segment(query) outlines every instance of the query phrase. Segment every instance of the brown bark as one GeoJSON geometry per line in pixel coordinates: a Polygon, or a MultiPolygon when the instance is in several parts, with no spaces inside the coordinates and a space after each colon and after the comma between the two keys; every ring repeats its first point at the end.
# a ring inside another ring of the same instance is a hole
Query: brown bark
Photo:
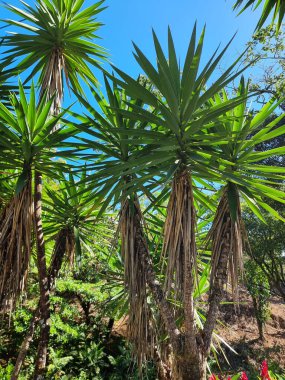
{"type": "MultiPolygon", "coordinates": [[[[177,327],[173,308],[167,300],[166,295],[158,281],[157,281],[152,261],[148,250],[147,243],[145,238],[140,215],[140,210],[136,214],[137,232],[136,241],[139,248],[147,283],[151,291],[155,301],[160,311],[161,317],[165,325],[170,340],[174,360],[173,361],[171,378],[174,380],[206,380],[206,357],[204,356],[202,342],[198,344],[197,339],[194,316],[193,288],[194,286],[193,273],[195,262],[193,256],[189,253],[190,246],[185,248],[182,245],[181,249],[185,249],[184,280],[184,295],[185,331],[183,334],[177,327]]],[[[195,210],[192,208],[190,214],[186,213],[187,221],[183,227],[192,229],[192,236],[191,247],[195,246],[195,238],[194,234],[195,228],[195,219],[194,214],[195,210]]],[[[167,371],[164,375],[168,376],[167,371]]],[[[159,370],[163,370],[162,366],[159,370]]]]}
{"type": "Polygon", "coordinates": [[[231,233],[231,218],[229,214],[225,218],[225,228],[223,236],[221,236],[222,245],[221,252],[218,263],[216,275],[213,282],[209,299],[209,307],[207,316],[206,321],[204,326],[203,335],[204,345],[205,357],[207,357],[210,351],[211,344],[213,331],[215,326],[219,311],[219,307],[223,297],[224,291],[224,287],[227,282],[227,278],[228,262],[230,253],[231,245],[230,239],[231,233]]]}
{"type": "Polygon", "coordinates": [[[50,300],[49,298],[50,294],[48,274],[46,265],[45,246],[42,225],[42,174],[35,170],[35,199],[34,203],[35,221],[35,234],[37,250],[37,262],[39,279],[40,299],[39,305],[41,318],[39,322],[41,328],[37,353],[35,364],[34,380],[43,379],[46,369],[48,353],[48,348],[50,329],[50,300]]]}
{"type": "MultiPolygon", "coordinates": [[[[55,281],[61,268],[66,248],[66,230],[61,230],[58,235],[56,240],[55,245],[54,255],[49,269],[48,280],[49,288],[50,292],[53,291],[55,285],[55,281]]],[[[29,329],[21,346],[18,355],[14,369],[12,375],[11,380],[17,380],[19,375],[26,356],[30,347],[35,331],[40,319],[40,307],[38,306],[34,313],[33,317],[30,323],[29,329]]]]}
{"type": "Polygon", "coordinates": [[[21,368],[29,349],[31,343],[33,339],[34,333],[40,318],[40,311],[39,306],[36,310],[32,319],[30,322],[29,328],[25,338],[21,345],[15,365],[10,380],[17,380],[20,373],[21,368]]]}
{"type": "Polygon", "coordinates": [[[197,263],[196,260],[196,244],[195,240],[196,220],[196,215],[194,207],[194,200],[192,186],[192,180],[189,174],[186,172],[182,177],[184,184],[184,196],[187,200],[185,209],[183,210],[184,216],[182,220],[182,228],[185,241],[184,240],[181,249],[185,251],[183,255],[185,263],[183,277],[184,290],[183,303],[185,322],[185,332],[184,336],[185,344],[185,355],[192,358],[195,363],[200,363],[199,350],[196,340],[196,333],[195,314],[193,294],[194,292],[194,277],[196,270],[197,263]]]}
{"type": "Polygon", "coordinates": [[[156,365],[158,378],[160,380],[172,380],[171,371],[171,370],[169,367],[166,363],[164,363],[158,350],[156,346],[154,349],[154,360],[156,365]]]}
{"type": "Polygon", "coordinates": [[[143,228],[141,224],[140,214],[136,212],[136,222],[137,226],[136,231],[136,239],[141,258],[143,262],[143,269],[144,267],[147,282],[155,301],[160,311],[161,316],[164,323],[166,327],[167,332],[169,335],[171,344],[174,351],[178,352],[181,350],[181,346],[180,342],[181,334],[179,330],[176,325],[174,314],[171,306],[167,300],[165,294],[156,278],[156,277],[152,262],[144,235],[143,228]]]}
{"type": "Polygon", "coordinates": [[[196,360],[186,355],[182,358],[180,358],[176,359],[176,364],[175,373],[173,377],[173,380],[206,380],[206,373],[207,375],[206,366],[206,359],[204,360],[194,361],[196,360]]]}
{"type": "Polygon", "coordinates": [[[262,342],[264,339],[264,333],[263,329],[264,325],[262,321],[260,320],[258,310],[258,302],[256,298],[254,297],[252,297],[254,310],[257,323],[259,334],[259,338],[262,342]]]}

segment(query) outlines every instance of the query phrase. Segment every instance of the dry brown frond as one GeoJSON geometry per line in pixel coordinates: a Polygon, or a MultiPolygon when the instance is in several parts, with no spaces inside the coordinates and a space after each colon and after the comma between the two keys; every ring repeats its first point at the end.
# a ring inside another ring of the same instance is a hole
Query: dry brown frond
{"type": "Polygon", "coordinates": [[[151,355],[150,351],[155,346],[153,330],[151,326],[151,316],[149,307],[147,301],[147,291],[145,271],[143,267],[143,261],[141,255],[141,250],[145,249],[142,244],[146,244],[143,229],[143,218],[137,197],[133,200],[127,199],[123,202],[120,217],[119,225],[121,233],[122,257],[124,264],[125,274],[124,272],[125,285],[129,295],[129,306],[128,333],[129,339],[133,344],[139,367],[141,370],[143,362],[151,355]]]}
{"type": "Polygon", "coordinates": [[[17,299],[24,290],[26,286],[28,274],[32,242],[33,209],[33,205],[31,185],[31,181],[29,180],[19,195],[15,195],[10,202],[5,208],[0,217],[0,309],[5,310],[12,310],[15,306],[17,299]]]}
{"type": "Polygon", "coordinates": [[[209,232],[207,240],[212,243],[211,272],[210,282],[212,291],[214,291],[215,286],[215,282],[222,288],[227,281],[227,277],[230,277],[230,282],[234,298],[236,301],[238,296],[238,278],[243,268],[243,237],[245,236],[245,232],[241,217],[241,209],[237,192],[236,215],[236,220],[233,220],[231,213],[228,196],[228,187],[226,187],[223,193],[219,204],[216,213],[211,229],[209,232]]]}
{"type": "Polygon", "coordinates": [[[192,290],[187,288],[189,288],[190,283],[194,277],[193,273],[196,269],[196,245],[195,241],[196,219],[196,212],[195,212],[191,177],[188,171],[185,171],[177,173],[173,181],[171,194],[167,209],[167,215],[164,230],[163,257],[167,259],[166,273],[165,271],[166,278],[165,289],[168,294],[174,285],[175,296],[177,299],[185,301],[185,294],[192,290]]]}
{"type": "Polygon", "coordinates": [[[44,73],[41,87],[40,96],[41,99],[46,90],[47,92],[47,99],[50,99],[55,94],[53,105],[53,110],[50,112],[54,115],[58,115],[60,111],[63,94],[63,73],[65,73],[66,80],[68,81],[68,77],[63,54],[61,49],[57,48],[53,50],[53,51],[49,59],[49,62],[44,73]]]}
{"type": "Polygon", "coordinates": [[[55,238],[55,243],[54,247],[48,275],[49,279],[49,286],[51,290],[54,286],[55,281],[58,276],[59,272],[62,267],[64,260],[66,260],[71,268],[74,264],[75,242],[74,232],[70,228],[66,227],[61,229],[58,233],[55,238]]]}

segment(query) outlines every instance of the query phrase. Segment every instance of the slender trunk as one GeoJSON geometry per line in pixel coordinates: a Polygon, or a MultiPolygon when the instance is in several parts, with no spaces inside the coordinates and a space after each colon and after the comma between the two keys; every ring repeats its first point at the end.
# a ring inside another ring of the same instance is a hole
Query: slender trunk
{"type": "Polygon", "coordinates": [[[20,373],[21,368],[24,362],[26,356],[30,347],[31,342],[32,342],[35,331],[36,328],[40,318],[40,311],[39,306],[34,313],[32,320],[30,322],[29,328],[25,338],[21,345],[15,365],[10,380],[17,380],[20,373]]]}
{"type": "MultiPolygon", "coordinates": [[[[66,239],[68,235],[66,230],[61,230],[58,235],[55,243],[55,247],[52,261],[49,269],[48,276],[48,281],[50,293],[54,290],[55,283],[55,279],[57,278],[63,262],[64,256],[66,249],[66,239]]],[[[21,369],[33,339],[34,334],[37,326],[40,320],[40,306],[38,306],[34,313],[33,317],[30,324],[28,331],[20,348],[14,369],[12,375],[11,380],[17,380],[21,369]]]]}
{"type": "Polygon", "coordinates": [[[260,319],[259,316],[259,311],[258,302],[256,298],[254,297],[252,297],[254,310],[256,320],[259,334],[259,339],[263,341],[264,340],[263,323],[260,319]]]}
{"type": "Polygon", "coordinates": [[[43,379],[45,374],[48,354],[48,348],[50,329],[50,295],[48,274],[46,265],[45,246],[42,225],[42,174],[36,170],[35,173],[35,199],[34,203],[35,219],[35,234],[37,249],[37,261],[39,278],[40,300],[40,312],[41,316],[40,323],[41,328],[37,353],[35,364],[34,380],[43,379]]]}
{"type": "Polygon", "coordinates": [[[175,318],[173,306],[169,304],[165,293],[156,279],[155,273],[144,235],[139,211],[136,220],[137,226],[136,230],[137,232],[136,240],[140,250],[140,255],[145,273],[147,283],[153,295],[155,301],[158,307],[172,346],[173,359],[172,378],[176,380],[202,380],[206,379],[206,359],[203,354],[200,343],[196,341],[196,330],[194,314],[194,304],[193,300],[194,276],[196,261],[195,228],[195,212],[193,202],[192,186],[190,174],[186,172],[182,172],[176,176],[173,186],[173,190],[168,209],[167,229],[165,231],[165,251],[169,250],[171,261],[176,263],[168,268],[168,280],[165,291],[170,291],[173,273],[178,273],[178,281],[177,288],[181,295],[183,303],[185,320],[184,325],[185,332],[182,332],[177,328],[175,318]],[[170,218],[175,215],[174,221],[170,218]]]}
{"type": "Polygon", "coordinates": [[[183,304],[185,323],[185,331],[184,335],[185,343],[185,356],[192,360],[193,362],[197,363],[200,361],[199,350],[196,340],[196,328],[195,319],[194,300],[193,296],[194,290],[194,276],[198,275],[196,269],[197,264],[196,259],[196,244],[195,240],[196,218],[196,213],[194,207],[194,201],[191,176],[187,172],[182,175],[184,199],[183,215],[181,223],[181,228],[183,232],[183,235],[181,247],[182,254],[184,258],[184,264],[183,283],[184,287],[183,292],[183,304]]]}
{"type": "Polygon", "coordinates": [[[210,287],[209,306],[206,321],[201,336],[204,345],[203,352],[205,358],[207,358],[210,352],[212,337],[218,316],[220,306],[224,293],[224,289],[228,280],[228,273],[230,274],[233,296],[236,301],[238,297],[238,280],[239,272],[242,268],[243,242],[242,235],[243,231],[243,227],[241,219],[241,213],[238,190],[235,185],[229,183],[225,188],[219,204],[211,230],[208,236],[211,240],[212,246],[212,263],[210,283],[210,287]],[[236,210],[231,207],[229,199],[233,199],[234,195],[236,203],[236,210]]]}
{"type": "Polygon", "coordinates": [[[204,326],[203,334],[204,342],[204,347],[206,356],[208,356],[210,349],[212,338],[213,331],[215,326],[219,311],[219,307],[223,297],[224,291],[224,287],[227,282],[227,276],[228,262],[230,251],[230,235],[231,233],[229,229],[230,228],[230,216],[228,216],[227,222],[229,226],[226,230],[223,239],[220,257],[218,263],[217,272],[214,280],[209,299],[209,307],[205,325],[204,326]]]}
{"type": "Polygon", "coordinates": [[[64,259],[65,254],[69,251],[69,255],[74,249],[74,236],[72,230],[67,228],[62,228],[59,232],[56,238],[54,250],[52,259],[48,273],[48,280],[50,292],[54,290],[55,286],[55,282],[58,276],[62,266],[64,259]]]}
{"type": "Polygon", "coordinates": [[[167,333],[169,334],[170,340],[173,350],[179,352],[181,349],[181,334],[179,330],[176,325],[175,319],[172,307],[168,301],[167,302],[166,296],[158,281],[156,280],[156,276],[151,258],[148,249],[143,230],[139,213],[136,213],[136,217],[135,221],[137,225],[136,232],[136,239],[138,246],[140,256],[143,264],[143,268],[145,272],[146,280],[151,292],[158,307],[160,311],[161,317],[166,327],[167,333]]]}

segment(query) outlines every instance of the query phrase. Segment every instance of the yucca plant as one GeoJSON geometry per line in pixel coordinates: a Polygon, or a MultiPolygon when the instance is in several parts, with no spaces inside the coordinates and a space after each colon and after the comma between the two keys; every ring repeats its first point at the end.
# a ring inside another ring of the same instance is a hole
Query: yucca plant
{"type": "Polygon", "coordinates": [[[202,69],[200,63],[204,39],[204,30],[196,44],[196,26],[194,26],[184,66],[180,67],[177,58],[171,33],[168,33],[168,57],[165,56],[157,37],[153,33],[156,52],[157,66],[155,68],[135,44],[135,58],[157,92],[149,90],[120,70],[114,68],[123,80],[112,78],[132,96],[143,100],[150,108],[137,107],[131,112],[124,111],[121,115],[136,120],[147,121],[149,125],[157,126],[156,130],[149,128],[148,141],[153,140],[144,150],[141,163],[147,167],[152,166],[153,177],[164,172],[164,178],[171,179],[172,185],[164,230],[164,240],[163,255],[167,258],[165,290],[169,296],[174,290],[177,299],[183,303],[182,314],[184,322],[183,331],[178,330],[171,315],[163,314],[174,352],[177,376],[182,379],[204,379],[206,375],[206,359],[203,346],[197,336],[195,321],[193,298],[195,273],[197,265],[195,236],[196,224],[193,190],[193,181],[201,179],[205,180],[219,178],[215,168],[219,158],[210,146],[215,135],[207,133],[217,119],[241,102],[241,97],[223,102],[223,104],[213,106],[208,103],[210,99],[237,76],[239,72],[233,73],[236,61],[210,85],[209,81],[225,52],[227,47],[218,54],[217,50],[202,69]]]}
{"type": "Polygon", "coordinates": [[[54,250],[50,266],[50,277],[51,288],[55,280],[64,260],[66,260],[71,268],[80,263],[82,249],[87,249],[90,247],[97,248],[96,236],[100,236],[101,245],[104,241],[108,246],[110,237],[111,237],[107,222],[102,218],[97,218],[101,205],[99,199],[90,188],[86,181],[86,172],[84,169],[80,176],[76,176],[70,172],[66,175],[62,172],[58,179],[58,190],[47,185],[44,212],[44,229],[49,241],[54,239],[55,243],[54,250]],[[57,249],[59,249],[59,253],[57,255],[57,249]]]}
{"type": "Polygon", "coordinates": [[[19,16],[20,20],[5,19],[7,24],[17,28],[17,32],[9,34],[4,38],[3,45],[9,48],[6,52],[4,64],[14,63],[12,73],[19,73],[31,69],[26,77],[25,84],[37,76],[40,89],[40,98],[47,90],[47,100],[54,96],[53,113],[59,112],[64,92],[64,82],[76,92],[84,93],[80,81],[98,83],[90,65],[100,67],[100,60],[106,57],[105,50],[94,42],[98,38],[96,33],[102,24],[97,21],[97,14],[103,10],[102,5],[104,1],[99,1],[84,9],[84,0],[38,0],[32,5],[22,2],[23,8],[19,8],[14,5],[5,5],[12,14],[19,16]]]}
{"type": "MultiPolygon", "coordinates": [[[[125,286],[129,295],[129,312],[128,325],[129,331],[128,335],[136,350],[138,362],[140,369],[150,350],[149,346],[150,332],[145,272],[142,268],[142,262],[139,248],[143,237],[142,230],[143,219],[138,197],[133,186],[133,178],[140,176],[140,171],[145,174],[147,169],[138,168],[136,173],[128,167],[128,162],[140,149],[140,145],[137,140],[136,132],[141,135],[147,123],[143,121],[138,123],[134,120],[125,119],[121,114],[122,110],[129,112],[137,107],[143,107],[143,101],[135,100],[127,96],[124,90],[120,89],[115,85],[112,89],[105,76],[106,97],[98,91],[93,90],[94,97],[100,108],[100,113],[80,96],[80,100],[91,114],[80,119],[83,123],[78,127],[90,136],[79,138],[88,149],[93,148],[97,153],[87,154],[86,159],[96,161],[86,167],[95,170],[95,174],[91,174],[86,178],[91,185],[98,188],[97,194],[103,201],[100,214],[111,204],[115,205],[120,204],[119,227],[121,246],[121,255],[124,266],[124,272],[125,286]]],[[[144,180],[136,190],[144,189],[144,180]]],[[[152,183],[147,186],[151,189],[152,183]]]]}
{"type": "MultiPolygon", "coordinates": [[[[46,273],[46,264],[42,259],[45,254],[44,250],[41,219],[39,215],[38,205],[41,198],[41,181],[39,181],[39,170],[50,177],[54,177],[56,167],[63,167],[63,163],[53,160],[57,157],[64,157],[71,154],[69,150],[56,151],[56,148],[67,147],[68,143],[63,142],[69,137],[75,135],[77,131],[75,126],[63,126],[51,134],[51,132],[61,119],[64,114],[60,114],[56,117],[49,115],[53,105],[53,97],[47,102],[45,94],[37,107],[36,105],[35,88],[33,84],[30,90],[30,97],[28,101],[21,82],[19,88],[19,99],[15,94],[11,94],[11,111],[0,103],[0,113],[1,143],[4,148],[0,154],[2,168],[10,170],[16,170],[14,176],[17,176],[15,194],[6,208],[6,214],[2,214],[1,227],[1,308],[14,307],[18,297],[25,287],[28,271],[28,267],[31,250],[33,217],[35,217],[37,242],[37,251],[40,264],[37,269],[46,273]],[[32,186],[33,180],[35,185],[34,198],[32,192],[32,186]],[[33,204],[35,205],[33,213],[33,204]]],[[[48,302],[47,291],[47,276],[42,276],[40,281],[41,295],[41,302],[48,302]]]]}
{"type": "MultiPolygon", "coordinates": [[[[262,152],[257,152],[255,148],[259,144],[272,139],[285,133],[285,124],[277,127],[284,117],[284,115],[275,118],[266,125],[266,120],[272,115],[282,100],[278,102],[272,99],[259,111],[255,115],[248,109],[246,100],[241,104],[232,110],[227,112],[227,120],[224,119],[214,125],[214,132],[223,137],[221,142],[217,147],[220,151],[219,155],[224,161],[220,168],[221,176],[225,181],[221,191],[221,197],[211,229],[208,236],[212,245],[212,251],[211,282],[208,315],[204,330],[206,349],[210,349],[210,337],[214,327],[217,316],[218,307],[223,295],[223,289],[229,277],[233,293],[237,300],[238,278],[242,272],[243,264],[243,251],[246,241],[246,231],[242,220],[241,205],[242,200],[260,218],[265,221],[262,215],[261,209],[271,212],[275,217],[280,217],[266,202],[267,197],[285,203],[285,194],[280,187],[280,180],[284,179],[285,170],[281,167],[263,165],[264,158],[285,154],[284,147],[272,149],[262,152]]],[[[223,93],[215,96],[212,101],[215,105],[222,104],[228,97],[224,90],[223,93]]],[[[248,89],[242,78],[238,91],[239,95],[247,95],[248,89]]]]}
{"type": "MultiPolygon", "coordinates": [[[[11,300],[13,307],[17,298],[25,286],[32,239],[31,235],[33,210],[32,199],[32,171],[39,167],[50,176],[51,172],[51,159],[56,155],[54,148],[58,147],[65,140],[69,133],[74,134],[75,128],[71,127],[60,130],[53,136],[48,135],[60,118],[49,117],[48,113],[52,105],[52,98],[47,104],[45,97],[37,108],[35,102],[35,87],[31,88],[30,100],[28,100],[20,82],[19,89],[20,94],[19,99],[15,94],[11,95],[11,111],[0,103],[1,139],[1,166],[3,171],[2,178],[17,177],[15,194],[11,201],[6,205],[6,209],[1,218],[1,293],[1,304],[5,309],[11,300]]],[[[54,166],[58,166],[55,161],[54,166]]]]}
{"type": "Polygon", "coordinates": [[[262,13],[257,25],[256,29],[260,29],[272,13],[272,22],[278,21],[277,25],[277,29],[280,29],[284,17],[285,11],[285,3],[281,0],[237,0],[234,5],[234,9],[242,7],[240,14],[245,10],[250,7],[254,7],[254,10],[263,5],[262,13]]]}
{"type": "MultiPolygon", "coordinates": [[[[21,72],[32,69],[25,82],[37,75],[40,89],[39,99],[41,100],[44,94],[47,100],[53,99],[53,106],[49,111],[55,115],[59,114],[64,92],[64,81],[74,91],[84,94],[79,80],[96,82],[96,78],[88,65],[98,66],[98,59],[106,57],[103,49],[92,41],[97,38],[95,33],[101,25],[96,19],[98,13],[103,10],[101,6],[103,2],[98,2],[83,10],[84,0],[37,0],[35,8],[23,2],[23,10],[11,5],[7,5],[8,10],[20,17],[20,21],[7,19],[6,24],[20,28],[22,32],[13,33],[5,38],[4,45],[11,47],[6,53],[4,64],[16,63],[16,71],[21,72]]],[[[42,232],[42,175],[41,171],[35,171],[36,184],[35,197],[35,228],[37,245],[39,276],[39,283],[45,283],[47,276],[44,240],[42,232]]],[[[45,371],[47,346],[45,334],[48,334],[48,328],[44,328],[40,342],[46,342],[39,345],[38,358],[36,362],[35,377],[45,371]]],[[[42,313],[48,316],[49,312],[48,292],[42,293],[42,298],[47,300],[42,305],[43,309],[42,313]]],[[[46,319],[42,326],[48,325],[50,319],[46,319]]],[[[53,127],[58,129],[58,124],[53,127]]],[[[11,73],[15,73],[14,67],[11,73]]]]}
{"type": "MultiPolygon", "coordinates": [[[[54,241],[53,251],[48,271],[48,284],[50,292],[54,290],[56,284],[56,280],[65,261],[73,269],[76,261],[78,265],[81,258],[82,250],[98,249],[96,241],[96,236],[100,236],[100,244],[109,244],[110,232],[107,224],[103,219],[98,221],[97,216],[100,209],[100,203],[97,204],[93,192],[89,190],[85,181],[86,172],[84,170],[82,175],[76,179],[70,172],[67,176],[63,173],[59,173],[52,186],[47,186],[45,191],[46,195],[44,201],[44,232],[48,239],[47,241],[54,241]]],[[[12,375],[12,380],[18,378],[23,363],[30,346],[33,336],[41,314],[39,306],[35,311],[25,338],[22,343],[12,375]]]]}

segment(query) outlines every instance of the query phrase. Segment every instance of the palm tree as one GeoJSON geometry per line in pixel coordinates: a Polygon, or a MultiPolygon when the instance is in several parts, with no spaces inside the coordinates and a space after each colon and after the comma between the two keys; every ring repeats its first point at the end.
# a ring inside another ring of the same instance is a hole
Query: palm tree
{"type": "Polygon", "coordinates": [[[64,92],[64,81],[74,92],[84,93],[80,81],[86,82],[97,83],[96,77],[88,64],[97,67],[101,66],[99,59],[105,59],[106,55],[105,50],[93,42],[98,38],[96,33],[102,24],[96,20],[97,14],[103,10],[102,4],[104,0],[95,3],[86,9],[82,9],[85,0],[37,0],[35,7],[23,2],[23,10],[10,4],[5,7],[12,13],[20,17],[21,21],[6,19],[8,25],[15,26],[22,31],[8,35],[4,38],[3,45],[10,48],[6,53],[4,64],[16,63],[11,72],[20,73],[32,69],[26,77],[25,84],[37,75],[40,88],[40,98],[47,90],[47,100],[54,96],[54,113],[59,112],[64,92]]]}
{"type": "MultiPolygon", "coordinates": [[[[22,21],[6,20],[8,25],[20,27],[23,31],[22,33],[13,33],[5,38],[4,45],[11,47],[7,52],[5,63],[9,64],[16,61],[16,71],[22,72],[32,67],[32,69],[25,82],[37,75],[40,88],[40,101],[46,93],[45,99],[53,99],[53,108],[49,111],[55,115],[59,113],[63,96],[64,80],[72,90],[83,94],[80,79],[86,82],[90,81],[94,83],[96,79],[89,65],[99,66],[98,58],[105,58],[105,51],[91,40],[97,37],[95,33],[101,25],[96,19],[97,14],[103,10],[101,6],[103,1],[98,2],[83,10],[84,0],[38,0],[35,8],[23,2],[24,8],[20,9],[12,5],[7,5],[8,10],[21,17],[22,21]]],[[[42,231],[42,175],[39,170],[35,175],[35,231],[37,247],[39,275],[40,283],[45,284],[47,279],[44,239],[42,231]]],[[[40,344],[36,362],[35,379],[39,373],[45,369],[47,347],[40,344]]],[[[42,298],[47,300],[42,305],[42,314],[48,316],[48,294],[42,293],[42,298]]],[[[47,327],[40,342],[45,342],[48,328],[47,327]]],[[[46,327],[49,323],[48,319],[42,324],[46,327]]]]}
{"type": "MultiPolygon", "coordinates": [[[[56,148],[70,145],[64,142],[67,138],[76,134],[77,130],[75,126],[64,126],[51,134],[51,132],[64,114],[60,114],[56,117],[50,116],[50,112],[53,106],[53,97],[47,103],[45,95],[37,107],[34,84],[30,91],[30,97],[28,101],[21,83],[19,83],[19,100],[15,94],[11,94],[11,111],[0,103],[1,143],[4,147],[1,151],[1,165],[4,170],[14,170],[13,176],[17,178],[15,194],[6,207],[1,219],[1,242],[0,259],[1,265],[0,290],[1,307],[5,309],[8,307],[13,308],[19,295],[25,288],[28,272],[32,238],[33,207],[32,184],[34,179],[35,185],[35,197],[34,206],[36,211],[34,215],[38,218],[37,201],[39,183],[35,180],[39,171],[53,178],[56,167],[65,167],[62,163],[53,160],[57,157],[63,157],[70,154],[69,150],[56,152],[56,148]]],[[[40,283],[41,295],[41,305],[48,302],[47,289],[46,285],[47,277],[42,275],[40,283]]],[[[39,270],[43,267],[46,272],[45,261],[40,261],[39,270]]],[[[42,239],[41,231],[40,229],[40,239],[42,239]]],[[[45,253],[37,249],[41,253],[45,253]]]]}
{"type": "MultiPolygon", "coordinates": [[[[264,0],[263,7],[261,16],[255,29],[261,29],[271,13],[273,13],[272,19],[272,23],[278,19],[277,30],[281,27],[285,12],[285,7],[283,2],[279,0],[264,0]]],[[[242,8],[239,14],[251,6],[254,7],[254,10],[258,8],[262,4],[262,0],[237,0],[234,5],[234,9],[242,7],[242,8]]]]}
{"type": "MultiPolygon", "coordinates": [[[[124,265],[124,280],[129,299],[128,335],[135,348],[139,367],[141,367],[149,352],[149,342],[151,331],[149,324],[149,311],[147,300],[146,278],[143,270],[139,247],[141,243],[141,238],[147,243],[142,233],[143,216],[140,208],[139,199],[133,187],[133,178],[138,177],[139,172],[146,173],[146,169],[137,167],[136,170],[129,170],[128,163],[141,150],[140,145],[137,141],[137,135],[143,134],[143,127],[148,124],[144,121],[138,123],[134,120],[125,119],[121,114],[123,111],[130,112],[138,107],[142,107],[144,103],[140,100],[134,100],[126,95],[124,90],[119,89],[115,84],[112,89],[106,77],[105,82],[107,97],[97,90],[91,90],[101,110],[101,114],[79,95],[80,100],[91,114],[80,118],[82,124],[78,127],[84,132],[89,134],[88,138],[84,137],[80,138],[87,148],[103,153],[91,153],[86,155],[85,159],[96,162],[87,165],[88,169],[96,169],[95,174],[91,174],[86,178],[92,187],[97,187],[96,195],[104,201],[101,208],[100,215],[111,204],[115,205],[120,202],[119,228],[121,241],[121,255],[124,265]]],[[[142,190],[145,186],[142,181],[138,189],[142,190]]],[[[148,186],[149,190],[153,185],[149,182],[148,186]]]]}
{"type": "MultiPolygon", "coordinates": [[[[285,125],[275,127],[284,118],[284,114],[275,118],[271,122],[265,123],[268,118],[276,109],[280,103],[272,99],[258,112],[254,115],[247,108],[247,100],[232,110],[227,112],[227,122],[222,121],[214,126],[214,132],[221,136],[223,141],[219,146],[220,156],[224,161],[220,168],[221,178],[225,181],[222,187],[220,200],[211,229],[208,236],[212,243],[212,261],[211,280],[208,315],[204,329],[205,343],[205,349],[209,351],[211,339],[217,316],[219,304],[223,296],[223,289],[227,282],[227,277],[231,276],[231,284],[234,295],[237,299],[237,291],[238,279],[243,267],[243,251],[246,241],[246,231],[242,220],[241,201],[242,199],[255,214],[264,221],[260,207],[278,216],[276,212],[266,203],[265,198],[270,198],[285,203],[285,193],[279,189],[281,179],[284,179],[285,168],[264,165],[262,161],[265,157],[285,154],[285,147],[270,149],[264,152],[258,153],[254,148],[259,144],[284,134],[285,130],[285,125]]],[[[228,98],[225,91],[220,95],[215,97],[212,104],[221,104],[228,98]]],[[[242,77],[238,94],[244,96],[248,95],[248,89],[242,77]]]]}
{"type": "MultiPolygon", "coordinates": [[[[92,236],[100,234],[101,242],[107,242],[109,237],[109,233],[107,225],[102,221],[98,221],[97,217],[99,210],[99,206],[94,198],[94,194],[88,189],[85,180],[86,173],[84,171],[78,183],[70,172],[67,179],[64,173],[58,173],[56,180],[53,184],[57,189],[47,186],[44,207],[44,231],[49,241],[54,241],[53,253],[48,271],[48,284],[50,293],[55,289],[55,283],[64,262],[66,262],[73,267],[75,257],[77,263],[80,259],[82,250],[86,247],[91,247],[95,245],[92,236]]],[[[39,305],[33,316],[28,331],[19,351],[16,363],[12,375],[11,380],[16,380],[19,374],[32,340],[41,315],[39,305]]]]}
{"type": "MultiPolygon", "coordinates": [[[[232,64],[212,85],[207,84],[228,46],[220,53],[215,52],[203,68],[199,68],[204,38],[204,30],[196,46],[196,25],[192,34],[183,69],[179,66],[170,30],[168,36],[168,59],[164,54],[157,37],[153,33],[157,62],[156,69],[135,44],[135,58],[157,92],[149,90],[120,70],[114,68],[124,81],[111,77],[124,88],[129,95],[143,100],[151,109],[137,107],[131,112],[124,111],[121,115],[133,119],[147,121],[149,125],[157,125],[156,131],[148,128],[148,143],[151,139],[154,142],[144,149],[140,163],[155,170],[149,170],[154,179],[158,173],[164,173],[164,178],[171,179],[172,185],[164,230],[164,239],[163,256],[167,258],[165,291],[169,295],[173,292],[172,283],[176,299],[183,303],[184,332],[177,329],[172,317],[162,316],[168,329],[176,363],[177,378],[186,379],[204,379],[206,375],[204,348],[195,325],[195,317],[193,299],[194,281],[197,264],[195,236],[196,222],[193,182],[203,179],[217,180],[216,164],[220,159],[210,147],[215,135],[208,132],[217,119],[241,102],[241,97],[212,106],[209,100],[240,73],[232,73],[237,61],[232,64]],[[172,318],[171,329],[169,322],[172,318]]],[[[137,164],[135,159],[133,165],[137,164]]]]}

